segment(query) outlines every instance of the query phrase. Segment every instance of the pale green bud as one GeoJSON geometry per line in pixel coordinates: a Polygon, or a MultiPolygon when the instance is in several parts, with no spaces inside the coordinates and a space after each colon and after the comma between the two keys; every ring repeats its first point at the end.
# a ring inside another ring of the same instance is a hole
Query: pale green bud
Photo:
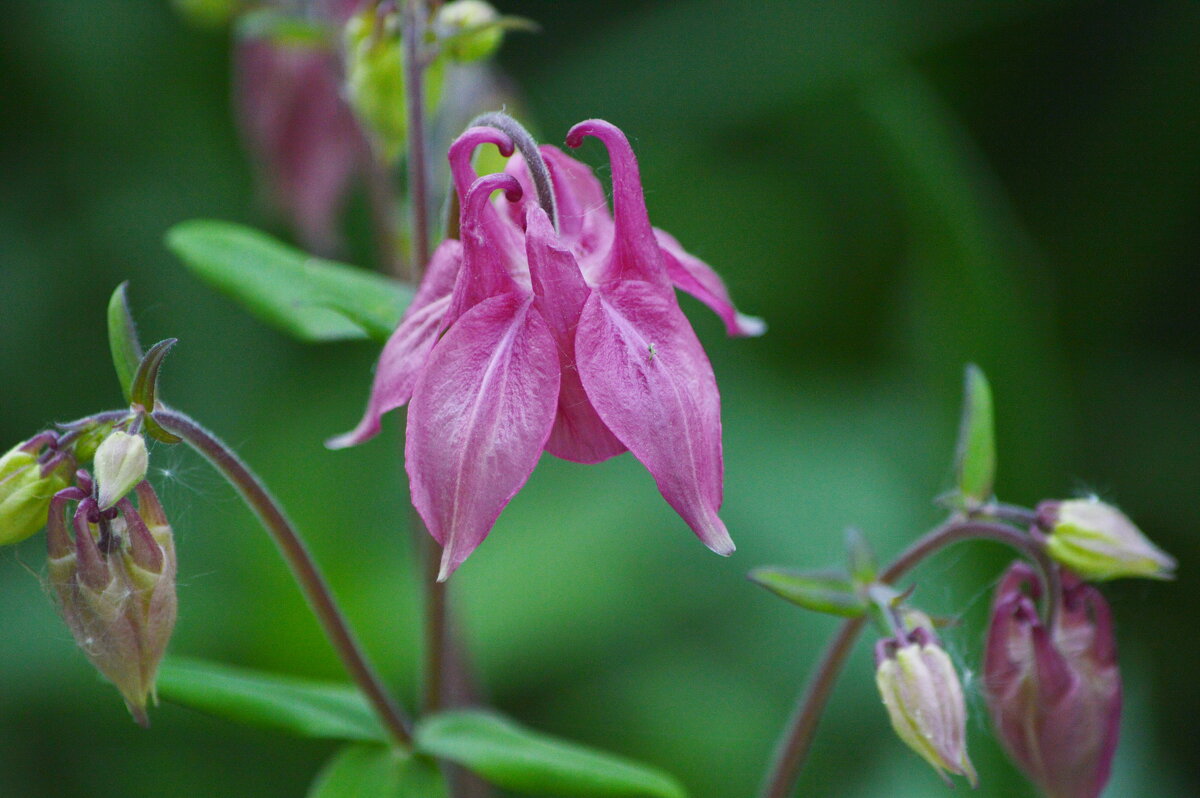
{"type": "MultiPolygon", "coordinates": [[[[345,89],[346,98],[363,128],[369,135],[375,147],[389,161],[395,160],[405,148],[407,136],[406,96],[403,52],[400,35],[400,18],[395,12],[384,13],[368,8],[348,19],[344,31],[344,41],[346,80],[345,89]]],[[[424,85],[425,103],[428,109],[435,109],[440,98],[444,70],[442,61],[438,59],[426,67],[424,85]]]]}
{"type": "Polygon", "coordinates": [[[876,651],[877,668],[876,682],[896,735],[923,758],[949,783],[946,772],[965,776],[973,787],[978,783],[977,774],[966,752],[966,716],[964,695],[956,672],[948,655],[923,628],[909,634],[907,643],[894,640],[880,641],[876,651]]]}
{"type": "Polygon", "coordinates": [[[444,41],[445,51],[450,58],[459,62],[470,62],[488,57],[497,50],[503,38],[503,29],[497,24],[499,16],[495,8],[482,0],[455,0],[442,6],[435,20],[435,29],[444,41]]]}
{"type": "Polygon", "coordinates": [[[14,448],[0,457],[0,545],[17,543],[33,535],[45,525],[50,502],[54,494],[68,485],[74,464],[69,457],[62,456],[47,465],[40,462],[36,451],[28,451],[26,443],[14,448]]]}
{"type": "Polygon", "coordinates": [[[94,471],[98,489],[98,501],[101,511],[113,506],[145,478],[148,465],[148,454],[143,436],[118,430],[113,432],[101,443],[94,456],[94,471]]]}
{"type": "Polygon", "coordinates": [[[1158,548],[1118,509],[1093,497],[1092,498],[1042,503],[1038,508],[1038,525],[1047,532],[1046,549],[1053,558],[1088,581],[1101,581],[1124,577],[1136,577],[1166,579],[1172,578],[1176,564],[1174,559],[1158,548]]]}

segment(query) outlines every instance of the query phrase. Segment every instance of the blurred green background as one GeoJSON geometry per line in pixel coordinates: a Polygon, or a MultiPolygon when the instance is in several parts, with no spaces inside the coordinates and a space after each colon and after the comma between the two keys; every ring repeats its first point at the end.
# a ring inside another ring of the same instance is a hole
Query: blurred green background
{"type": "MultiPolygon", "coordinates": [[[[756,564],[820,566],[837,560],[843,527],[855,523],[889,556],[939,518],[929,499],[948,486],[962,364],[973,359],[990,374],[997,402],[1001,498],[1027,504],[1090,489],[1117,503],[1180,562],[1180,582],[1111,584],[1127,701],[1110,797],[1199,795],[1195,616],[1200,598],[1194,575],[1200,514],[1200,338],[1194,273],[1200,258],[1200,11],[1198,3],[735,2],[513,2],[499,8],[541,21],[543,33],[510,37],[499,61],[523,92],[532,122],[555,143],[576,120],[599,115],[623,127],[639,153],[652,219],[723,273],[743,310],[765,316],[772,328],[762,340],[731,340],[698,302],[682,300],[710,354],[723,393],[727,522],[740,550],[728,561],[709,554],[658,496],[649,475],[628,456],[591,468],[545,459],[451,588],[489,699],[525,723],[655,763],[681,776],[696,798],[751,796],[781,724],[835,622],[789,607],[743,579],[756,564]]],[[[399,450],[403,425],[392,417],[383,438],[350,453],[325,451],[320,442],[358,420],[377,349],[367,344],[304,347],[263,326],[191,278],[161,245],[168,225],[202,215],[284,230],[262,206],[231,115],[228,35],[189,26],[160,1],[5,3],[0,28],[0,444],[5,448],[50,423],[118,405],[120,399],[103,335],[106,297],[127,278],[145,339],[180,338],[163,374],[166,395],[240,449],[298,520],[375,658],[407,697],[413,695],[420,640],[399,450]]],[[[274,737],[164,704],[144,733],[76,650],[45,593],[42,536],[0,554],[0,796],[299,796],[334,746],[274,737]]],[[[341,679],[339,667],[267,539],[228,488],[191,453],[158,445],[151,465],[179,539],[180,615],[173,652],[295,674],[341,679]]],[[[869,645],[862,643],[841,680],[800,787],[804,796],[941,795],[937,777],[893,737],[873,685],[869,645]]],[[[971,751],[983,780],[978,796],[1032,796],[991,739],[976,676],[990,591],[1008,553],[987,545],[948,551],[915,574],[924,608],[963,619],[945,638],[968,679],[971,751]]],[[[582,156],[608,173],[598,144],[582,156]]]]}

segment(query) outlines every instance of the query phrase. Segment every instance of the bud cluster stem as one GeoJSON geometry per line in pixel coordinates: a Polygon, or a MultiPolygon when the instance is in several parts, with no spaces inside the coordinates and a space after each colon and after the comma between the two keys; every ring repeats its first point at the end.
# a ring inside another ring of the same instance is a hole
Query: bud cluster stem
{"type": "Polygon", "coordinates": [[[349,674],[362,691],[395,741],[405,747],[411,746],[410,724],[403,710],[384,685],[350,628],[322,574],[298,533],[280,506],[258,479],[233,451],[191,418],[176,410],[158,409],[153,416],[164,429],[176,434],[203,456],[234,486],[270,534],[293,573],[328,638],[342,660],[349,674]]]}
{"type": "MultiPolygon", "coordinates": [[[[827,646],[781,735],[760,794],[760,798],[788,798],[793,792],[796,780],[811,747],[819,721],[843,665],[866,622],[865,616],[846,620],[827,646]]],[[[887,584],[893,583],[930,556],[952,544],[968,540],[991,540],[1011,546],[1034,563],[1043,582],[1044,596],[1061,595],[1058,572],[1041,546],[1028,536],[1005,524],[955,517],[925,534],[897,557],[880,575],[880,581],[887,584]]],[[[1043,607],[1048,625],[1054,623],[1055,601],[1046,601],[1043,607]]]]}

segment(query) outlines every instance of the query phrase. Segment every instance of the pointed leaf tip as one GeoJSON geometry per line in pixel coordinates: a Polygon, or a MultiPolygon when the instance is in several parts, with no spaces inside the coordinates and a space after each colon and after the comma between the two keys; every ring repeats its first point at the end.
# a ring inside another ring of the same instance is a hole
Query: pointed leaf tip
{"type": "Polygon", "coordinates": [[[995,451],[993,405],[991,390],[983,371],[973,363],[965,368],[963,409],[955,460],[957,487],[965,504],[974,505],[986,502],[993,495],[996,457],[995,451]]]}
{"type": "Polygon", "coordinates": [[[133,381],[143,354],[130,308],[127,293],[129,282],[125,281],[116,288],[110,298],[107,310],[107,323],[110,348],[117,377],[126,401],[130,401],[133,381]]]}

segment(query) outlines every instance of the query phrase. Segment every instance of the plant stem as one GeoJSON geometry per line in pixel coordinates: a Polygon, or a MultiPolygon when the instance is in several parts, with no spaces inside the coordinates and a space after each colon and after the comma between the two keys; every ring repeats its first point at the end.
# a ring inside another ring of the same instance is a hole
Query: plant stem
{"type": "MultiPolygon", "coordinates": [[[[426,64],[423,49],[423,36],[427,21],[427,10],[424,0],[407,0],[404,9],[402,36],[407,122],[407,166],[413,244],[410,268],[414,283],[419,282],[429,256],[428,165],[426,161],[423,80],[426,64]]],[[[418,513],[414,510],[410,515],[422,563],[421,576],[424,590],[425,646],[423,711],[434,712],[443,706],[447,643],[447,606],[446,585],[437,581],[441,553],[436,543],[427,532],[418,513]]]]}
{"type": "Polygon", "coordinates": [[[395,741],[405,747],[411,747],[410,723],[401,707],[389,693],[353,634],[328,585],[299,535],[279,504],[260,481],[232,450],[188,416],[176,410],[158,409],[152,416],[162,427],[177,435],[208,460],[237,490],[273,538],[325,632],[349,673],[374,708],[384,726],[395,741]]]}
{"type": "MultiPolygon", "coordinates": [[[[865,617],[846,620],[828,645],[804,692],[801,696],[778,744],[760,794],[761,798],[787,798],[793,791],[796,779],[811,747],[817,726],[842,667],[865,623],[865,617]]],[[[1053,624],[1060,588],[1058,571],[1043,550],[1034,540],[1004,524],[956,517],[920,537],[881,573],[880,581],[891,584],[932,554],[956,542],[980,539],[991,540],[1011,546],[1037,564],[1043,583],[1049,625],[1053,624]]]]}
{"type": "Polygon", "coordinates": [[[425,62],[423,41],[427,20],[427,10],[424,0],[408,0],[405,5],[402,28],[402,38],[407,124],[407,169],[412,220],[412,256],[410,266],[414,283],[418,282],[429,256],[428,171],[425,148],[424,85],[425,62]]]}

